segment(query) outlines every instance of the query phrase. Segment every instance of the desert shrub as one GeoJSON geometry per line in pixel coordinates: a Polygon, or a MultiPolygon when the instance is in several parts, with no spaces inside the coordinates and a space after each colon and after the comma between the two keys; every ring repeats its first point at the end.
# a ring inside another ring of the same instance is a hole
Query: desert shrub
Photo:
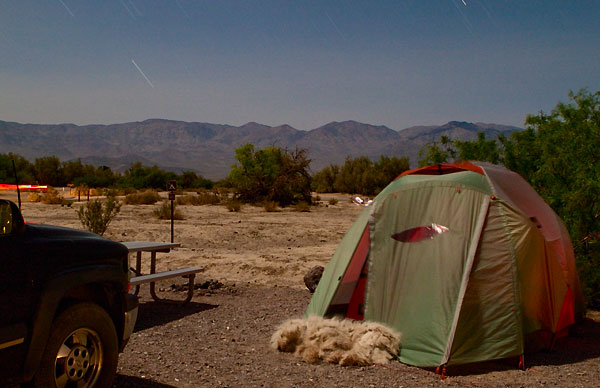
{"type": "Polygon", "coordinates": [[[116,200],[115,197],[108,197],[104,203],[98,199],[88,202],[77,210],[78,217],[84,228],[93,233],[103,235],[107,229],[109,224],[120,211],[121,203],[116,200]]]}
{"type": "Polygon", "coordinates": [[[321,201],[321,197],[319,195],[315,195],[317,196],[312,197],[312,201],[313,203],[321,201]]]}
{"type": "Polygon", "coordinates": [[[63,199],[61,203],[61,206],[65,207],[63,206],[71,207],[74,202],[75,201],[71,200],[63,199]]]}
{"type": "Polygon", "coordinates": [[[198,193],[197,197],[200,205],[209,204],[218,204],[221,200],[219,195],[218,192],[198,192],[198,193]]]}
{"type": "Polygon", "coordinates": [[[102,194],[108,197],[109,196],[111,196],[116,197],[118,194],[119,196],[119,191],[117,189],[113,188],[105,188],[102,190],[102,194]]]}
{"type": "Polygon", "coordinates": [[[64,198],[58,194],[58,193],[55,188],[49,187],[45,193],[41,196],[40,201],[41,203],[48,204],[62,204],[64,198]]]}
{"type": "Polygon", "coordinates": [[[225,207],[231,212],[239,212],[241,209],[241,202],[236,200],[233,200],[226,202],[225,207]]]}
{"type": "Polygon", "coordinates": [[[137,193],[137,190],[133,187],[124,187],[118,189],[118,195],[123,195],[125,196],[129,194],[136,193],[137,193]]]}
{"type": "Polygon", "coordinates": [[[159,201],[160,197],[156,191],[152,190],[147,190],[143,192],[137,192],[126,195],[125,200],[125,204],[153,204],[159,201]]]}
{"type": "Polygon", "coordinates": [[[92,196],[99,196],[103,195],[103,191],[102,189],[92,188],[91,187],[89,195],[92,196]]]}
{"type": "Polygon", "coordinates": [[[29,194],[28,193],[27,200],[30,202],[40,202],[41,198],[41,196],[39,193],[33,192],[29,194]]]}
{"type": "Polygon", "coordinates": [[[81,184],[77,186],[73,189],[80,195],[84,195],[83,196],[87,195],[89,188],[87,185],[81,184]]]}
{"type": "Polygon", "coordinates": [[[338,202],[339,201],[335,198],[330,198],[328,202],[330,206],[331,205],[336,205],[338,202]]]}
{"type": "MultiPolygon", "coordinates": [[[[163,201],[161,207],[154,210],[153,215],[159,219],[164,220],[171,220],[171,206],[170,201],[163,201]]],[[[174,220],[182,220],[184,219],[183,215],[176,207],[175,203],[173,203],[174,208],[173,217],[174,220]]]]}
{"type": "Polygon", "coordinates": [[[300,212],[310,212],[310,206],[307,202],[303,201],[301,201],[294,205],[293,206],[294,210],[300,212]]]}
{"type": "Polygon", "coordinates": [[[273,201],[267,201],[265,202],[264,202],[263,206],[266,212],[277,212],[278,210],[278,206],[277,202],[273,201]]]}
{"type": "Polygon", "coordinates": [[[198,195],[186,195],[179,197],[177,197],[176,201],[178,205],[192,205],[197,206],[201,205],[218,204],[220,200],[216,193],[210,192],[198,192],[198,195]]]}
{"type": "Polygon", "coordinates": [[[175,202],[176,202],[177,205],[195,205],[196,203],[196,197],[193,195],[191,195],[187,194],[189,195],[179,196],[177,197],[175,202]]]}

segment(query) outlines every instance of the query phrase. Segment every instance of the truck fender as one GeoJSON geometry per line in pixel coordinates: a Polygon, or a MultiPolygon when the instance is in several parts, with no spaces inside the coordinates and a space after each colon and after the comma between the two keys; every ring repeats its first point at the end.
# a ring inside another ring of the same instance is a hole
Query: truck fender
{"type": "Polygon", "coordinates": [[[47,282],[41,295],[38,307],[34,316],[29,347],[23,369],[24,382],[32,379],[39,366],[50,332],[53,321],[60,302],[66,293],[72,288],[94,283],[106,283],[121,284],[122,289],[125,290],[127,285],[127,276],[120,265],[100,264],[81,267],[61,273],[47,282]]]}

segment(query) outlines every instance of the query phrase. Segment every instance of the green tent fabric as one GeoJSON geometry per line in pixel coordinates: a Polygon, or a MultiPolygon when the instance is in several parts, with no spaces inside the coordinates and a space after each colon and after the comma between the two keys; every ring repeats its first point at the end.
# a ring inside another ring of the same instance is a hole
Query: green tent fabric
{"type": "Polygon", "coordinates": [[[335,252],[306,311],[306,315],[334,316],[339,315],[384,323],[402,333],[402,345],[399,360],[408,364],[425,367],[470,363],[522,355],[526,351],[551,346],[556,338],[565,335],[567,327],[582,317],[584,307],[569,236],[557,216],[519,175],[500,167],[483,163],[463,163],[432,166],[404,173],[384,189],[361,214],[335,252]]]}

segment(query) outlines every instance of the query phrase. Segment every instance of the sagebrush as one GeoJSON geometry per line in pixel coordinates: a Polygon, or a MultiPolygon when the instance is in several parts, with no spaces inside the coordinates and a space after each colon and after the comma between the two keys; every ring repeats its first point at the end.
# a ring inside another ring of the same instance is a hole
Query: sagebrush
{"type": "Polygon", "coordinates": [[[60,195],[59,195],[57,190],[51,187],[49,187],[45,193],[41,196],[40,201],[41,203],[48,204],[62,204],[64,198],[60,195]]]}
{"type": "Polygon", "coordinates": [[[241,209],[241,203],[240,201],[232,200],[230,201],[228,201],[225,205],[229,212],[239,212],[241,209]]]}
{"type": "Polygon", "coordinates": [[[110,223],[120,211],[122,204],[114,197],[108,197],[105,203],[98,199],[93,200],[80,207],[77,211],[79,219],[85,229],[91,232],[102,236],[106,231],[110,223]]]}
{"type": "Polygon", "coordinates": [[[301,201],[294,205],[293,206],[294,210],[300,212],[310,212],[310,204],[304,201],[301,201]]]}
{"type": "Polygon", "coordinates": [[[216,204],[220,203],[220,198],[217,193],[211,192],[198,192],[198,195],[192,195],[190,194],[179,197],[176,198],[177,205],[191,205],[195,206],[216,204]]]}
{"type": "Polygon", "coordinates": [[[265,203],[264,201],[263,208],[264,208],[266,212],[275,212],[279,211],[277,202],[273,201],[266,201],[265,203]]]}
{"type": "Polygon", "coordinates": [[[125,204],[153,204],[159,201],[160,197],[156,191],[152,190],[145,190],[147,191],[133,193],[126,195],[125,200],[125,204]]]}
{"type": "MultiPolygon", "coordinates": [[[[164,220],[171,220],[171,204],[167,201],[163,201],[161,207],[154,210],[153,214],[159,219],[164,220]]],[[[171,202],[173,205],[173,220],[182,220],[184,219],[183,215],[176,207],[175,203],[171,202]]]]}

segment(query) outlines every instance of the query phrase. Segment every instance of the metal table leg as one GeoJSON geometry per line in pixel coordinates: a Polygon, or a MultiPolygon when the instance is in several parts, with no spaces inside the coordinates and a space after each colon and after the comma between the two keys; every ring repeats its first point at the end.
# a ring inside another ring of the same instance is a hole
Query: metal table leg
{"type": "MultiPolygon", "coordinates": [[[[194,287],[195,274],[188,275],[183,276],[188,278],[188,291],[186,299],[182,301],[170,300],[161,298],[156,295],[155,286],[155,282],[150,282],[150,293],[152,297],[155,301],[170,303],[182,304],[186,304],[191,301],[192,297],[193,297],[194,287]]],[[[152,251],[151,254],[151,274],[156,273],[156,252],[152,251]]]]}
{"type": "MultiPolygon", "coordinates": [[[[139,250],[136,254],[136,271],[135,269],[136,276],[140,276],[141,274],[141,256],[142,252],[140,251],[139,250]]],[[[140,285],[136,285],[134,293],[134,295],[138,295],[140,289],[140,285]]]]}

